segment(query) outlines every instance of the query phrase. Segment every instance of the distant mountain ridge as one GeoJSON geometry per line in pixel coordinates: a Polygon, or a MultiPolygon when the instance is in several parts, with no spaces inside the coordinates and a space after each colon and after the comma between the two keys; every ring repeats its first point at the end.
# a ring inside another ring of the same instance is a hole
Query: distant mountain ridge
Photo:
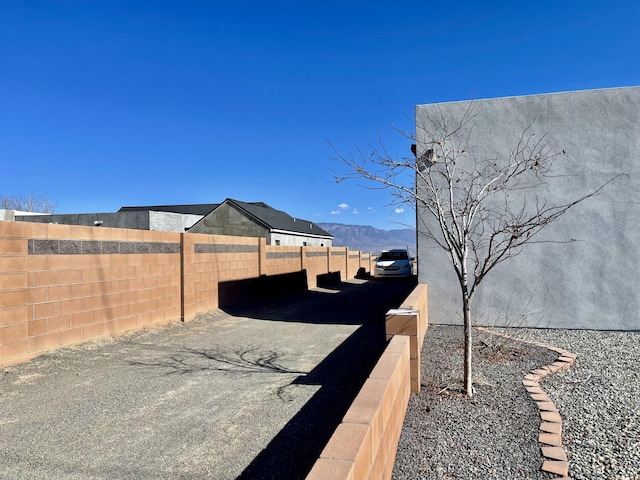
{"type": "Polygon", "coordinates": [[[316,223],[319,227],[325,230],[334,236],[333,246],[348,247],[353,250],[359,250],[365,253],[372,253],[376,254],[385,249],[398,248],[408,248],[412,255],[416,255],[416,233],[414,229],[407,228],[405,229],[383,230],[374,227],[361,225],[350,225],[335,223],[316,223]]]}

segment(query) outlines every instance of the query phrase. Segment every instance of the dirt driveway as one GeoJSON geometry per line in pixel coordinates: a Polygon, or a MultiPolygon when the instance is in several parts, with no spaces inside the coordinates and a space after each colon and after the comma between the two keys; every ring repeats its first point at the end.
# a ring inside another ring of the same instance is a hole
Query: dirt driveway
{"type": "Polygon", "coordinates": [[[273,479],[304,478],[384,347],[384,312],[398,305],[414,287],[415,281],[369,281],[353,280],[329,289],[318,289],[291,297],[218,310],[187,324],[177,323],[160,328],[58,350],[24,364],[0,370],[0,479],[273,479]]]}

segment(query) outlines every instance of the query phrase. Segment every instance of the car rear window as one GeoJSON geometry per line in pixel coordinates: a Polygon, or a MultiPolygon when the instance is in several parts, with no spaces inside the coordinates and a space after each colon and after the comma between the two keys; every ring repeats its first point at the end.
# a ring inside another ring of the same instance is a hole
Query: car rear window
{"type": "Polygon", "coordinates": [[[379,260],[407,260],[408,258],[407,252],[401,251],[397,252],[382,252],[380,255],[379,260]]]}

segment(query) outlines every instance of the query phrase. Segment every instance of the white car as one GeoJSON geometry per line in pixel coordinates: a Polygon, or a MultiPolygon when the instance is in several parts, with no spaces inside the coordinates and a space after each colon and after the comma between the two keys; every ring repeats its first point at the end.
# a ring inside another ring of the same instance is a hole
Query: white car
{"type": "Polygon", "coordinates": [[[381,252],[375,263],[375,277],[400,276],[412,276],[413,266],[412,261],[407,250],[405,249],[393,249],[391,250],[385,250],[381,252]]]}

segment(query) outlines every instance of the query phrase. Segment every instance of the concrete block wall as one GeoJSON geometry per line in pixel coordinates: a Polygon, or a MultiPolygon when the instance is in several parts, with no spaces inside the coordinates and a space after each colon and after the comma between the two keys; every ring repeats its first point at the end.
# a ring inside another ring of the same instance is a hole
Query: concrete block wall
{"type": "Polygon", "coordinates": [[[409,336],[394,336],[391,340],[368,378],[307,477],[307,480],[369,480],[391,479],[399,438],[411,391],[409,369],[409,336]]]}
{"type": "Polygon", "coordinates": [[[183,246],[183,310],[182,317],[183,321],[190,321],[199,313],[217,309],[219,305],[218,288],[219,282],[248,279],[258,277],[261,273],[260,266],[261,248],[265,243],[264,239],[249,237],[215,235],[201,234],[183,234],[182,238],[183,246]]]}
{"type": "Polygon", "coordinates": [[[264,262],[261,266],[261,272],[265,275],[276,275],[296,272],[302,270],[302,255],[304,247],[296,246],[270,246],[264,245],[265,257],[264,262]]]}
{"type": "Polygon", "coordinates": [[[361,264],[361,253],[358,251],[347,251],[346,256],[346,272],[347,278],[352,278],[356,276],[361,264]]]}
{"type": "Polygon", "coordinates": [[[190,321],[199,313],[219,308],[219,287],[221,283],[306,270],[309,287],[315,287],[317,276],[331,272],[340,272],[342,278],[352,278],[357,272],[355,265],[347,264],[347,258],[355,254],[343,248],[319,247],[267,247],[265,239],[250,237],[148,231],[142,230],[5,221],[0,221],[0,367],[28,360],[50,349],[179,320],[190,321]]]}
{"type": "Polygon", "coordinates": [[[329,249],[329,272],[340,272],[341,278],[347,278],[347,270],[348,248],[344,247],[334,247],[329,249]]]}
{"type": "Polygon", "coordinates": [[[362,253],[360,255],[360,268],[363,268],[365,271],[373,274],[374,270],[374,258],[375,257],[370,254],[366,254],[362,253]]]}
{"type": "Polygon", "coordinates": [[[387,335],[387,340],[391,339],[395,335],[404,335],[408,336],[410,343],[410,365],[411,387],[412,393],[419,393],[421,379],[420,374],[421,370],[420,366],[421,362],[420,354],[428,326],[428,286],[425,284],[418,284],[412,292],[397,309],[390,310],[387,314],[385,320],[385,331],[387,335]]]}
{"type": "Polygon", "coordinates": [[[173,321],[180,320],[180,234],[175,233],[18,222],[0,222],[0,366],[27,360],[50,349],[173,321]]]}
{"type": "Polygon", "coordinates": [[[302,257],[302,267],[307,273],[308,288],[313,288],[317,287],[317,276],[323,274],[330,272],[329,259],[330,248],[326,247],[303,247],[304,253],[302,257]]]}

